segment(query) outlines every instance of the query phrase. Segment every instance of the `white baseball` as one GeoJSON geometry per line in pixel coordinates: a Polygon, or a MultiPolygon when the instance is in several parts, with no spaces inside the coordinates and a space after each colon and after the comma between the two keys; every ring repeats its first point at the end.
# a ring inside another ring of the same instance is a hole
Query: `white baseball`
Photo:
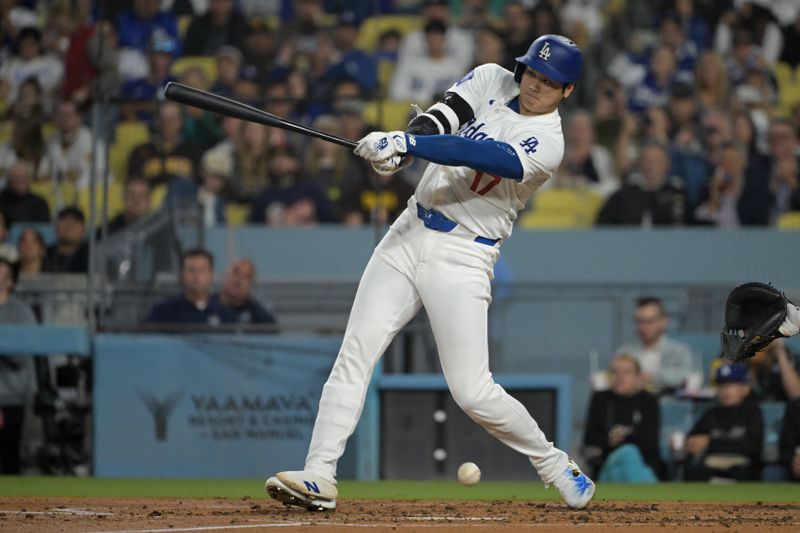
{"type": "Polygon", "coordinates": [[[459,482],[466,486],[472,486],[480,482],[481,472],[478,466],[472,462],[465,462],[458,469],[457,475],[459,482]]]}

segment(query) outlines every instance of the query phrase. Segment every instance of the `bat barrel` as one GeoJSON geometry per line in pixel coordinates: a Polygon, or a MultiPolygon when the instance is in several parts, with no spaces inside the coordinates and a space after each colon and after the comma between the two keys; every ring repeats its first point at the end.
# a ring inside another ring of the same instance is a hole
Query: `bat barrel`
{"type": "Polygon", "coordinates": [[[304,126],[243,103],[215,94],[204,91],[176,82],[168,82],[164,94],[167,99],[209,111],[219,114],[283,129],[325,140],[333,143],[352,148],[356,146],[356,142],[304,126]]]}

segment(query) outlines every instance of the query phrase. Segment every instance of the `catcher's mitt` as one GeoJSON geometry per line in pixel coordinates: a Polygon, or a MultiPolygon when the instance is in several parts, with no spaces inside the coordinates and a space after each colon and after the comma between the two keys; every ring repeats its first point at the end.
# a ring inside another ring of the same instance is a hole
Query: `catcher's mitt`
{"type": "Polygon", "coordinates": [[[741,361],[751,357],[778,337],[785,337],[779,332],[779,328],[786,318],[788,301],[784,294],[771,285],[757,282],[748,282],[735,287],[730,293],[727,299],[725,313],[725,325],[721,332],[721,356],[731,361],[741,361]]]}

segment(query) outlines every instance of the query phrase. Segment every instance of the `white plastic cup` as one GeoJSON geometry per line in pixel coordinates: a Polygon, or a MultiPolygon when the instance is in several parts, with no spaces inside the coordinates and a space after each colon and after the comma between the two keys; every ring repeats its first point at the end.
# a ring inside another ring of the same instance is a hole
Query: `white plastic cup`
{"type": "Polygon", "coordinates": [[[681,431],[673,431],[670,435],[669,439],[670,447],[673,451],[678,452],[682,452],[684,448],[686,438],[685,434],[681,431]]]}
{"type": "Polygon", "coordinates": [[[703,380],[703,375],[700,373],[692,373],[688,375],[686,382],[686,389],[689,391],[697,391],[702,388],[703,380]]]}

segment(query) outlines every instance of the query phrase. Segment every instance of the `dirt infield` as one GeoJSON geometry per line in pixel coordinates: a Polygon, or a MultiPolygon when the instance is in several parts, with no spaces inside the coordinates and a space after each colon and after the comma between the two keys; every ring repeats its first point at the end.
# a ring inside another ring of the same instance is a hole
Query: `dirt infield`
{"type": "Polygon", "coordinates": [[[240,499],[181,500],[177,499],[82,499],[5,497],[0,499],[0,531],[25,533],[130,532],[231,531],[344,532],[369,530],[377,533],[402,531],[467,533],[465,529],[483,532],[566,531],[579,526],[581,530],[647,531],[651,530],[716,531],[723,527],[728,531],[800,531],[800,504],[734,503],[661,502],[657,503],[594,502],[588,511],[572,511],[555,502],[519,501],[427,501],[341,500],[337,511],[330,513],[313,513],[283,507],[270,500],[240,499]]]}

